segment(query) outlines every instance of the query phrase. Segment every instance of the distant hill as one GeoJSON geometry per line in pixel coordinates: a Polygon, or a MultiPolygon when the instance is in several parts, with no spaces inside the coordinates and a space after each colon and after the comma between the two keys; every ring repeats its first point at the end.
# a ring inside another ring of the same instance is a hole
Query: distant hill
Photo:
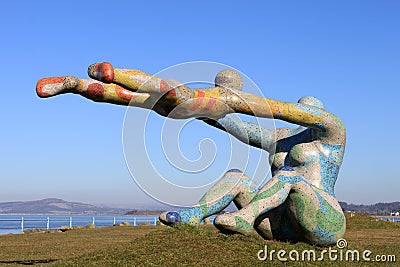
{"type": "Polygon", "coordinates": [[[339,202],[340,205],[344,211],[352,211],[364,214],[371,215],[390,215],[391,212],[395,212],[400,211],[400,202],[382,203],[378,203],[370,205],[366,205],[348,204],[345,202],[339,202]]]}
{"type": "Polygon", "coordinates": [[[161,214],[161,213],[165,211],[166,210],[131,210],[127,212],[123,215],[132,215],[130,216],[143,215],[148,216],[152,215],[157,216],[161,214]]]}
{"type": "Polygon", "coordinates": [[[0,214],[19,214],[36,215],[40,214],[53,215],[121,215],[125,214],[129,210],[125,209],[112,208],[104,207],[98,207],[94,205],[82,203],[65,201],[61,199],[53,198],[48,198],[43,200],[29,201],[7,202],[0,203],[0,214]]]}
{"type": "MultiPolygon", "coordinates": [[[[49,198],[41,200],[29,201],[6,202],[0,203],[0,214],[15,214],[38,215],[44,214],[47,215],[145,215],[143,214],[151,215],[158,214],[164,210],[157,209],[135,210],[95,206],[94,205],[76,202],[69,202],[61,199],[53,198],[49,198]]],[[[392,212],[400,211],[400,202],[383,203],[379,203],[368,205],[349,204],[345,202],[338,202],[344,211],[352,211],[369,215],[388,215],[392,212]]],[[[233,211],[237,209],[229,206],[229,211],[233,211]]]]}

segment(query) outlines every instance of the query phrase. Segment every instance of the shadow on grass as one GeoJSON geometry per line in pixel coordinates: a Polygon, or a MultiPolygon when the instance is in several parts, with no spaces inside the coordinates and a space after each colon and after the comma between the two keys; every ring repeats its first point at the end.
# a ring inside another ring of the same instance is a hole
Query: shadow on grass
{"type": "Polygon", "coordinates": [[[44,260],[23,260],[5,261],[0,261],[1,264],[10,264],[15,265],[13,264],[26,265],[31,265],[42,264],[51,263],[56,261],[58,260],[52,259],[46,259],[44,260]]]}

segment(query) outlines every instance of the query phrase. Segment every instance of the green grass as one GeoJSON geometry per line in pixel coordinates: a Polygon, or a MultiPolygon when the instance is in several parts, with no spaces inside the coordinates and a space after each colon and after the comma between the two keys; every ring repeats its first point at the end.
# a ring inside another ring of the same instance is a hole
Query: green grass
{"type": "MultiPolygon", "coordinates": [[[[63,233],[50,233],[0,236],[0,263],[11,266],[23,266],[20,264],[34,264],[38,266],[220,266],[224,265],[243,266],[283,266],[288,263],[282,263],[275,257],[273,261],[259,261],[256,253],[267,245],[269,251],[274,250],[284,250],[288,252],[294,249],[300,252],[304,250],[315,249],[318,255],[323,248],[319,248],[303,243],[292,244],[273,241],[267,241],[257,236],[227,235],[220,233],[212,226],[203,226],[199,228],[184,225],[172,228],[161,226],[111,227],[96,229],[90,229],[74,230],[63,233]]],[[[348,249],[371,250],[373,255],[382,254],[389,254],[396,255],[397,264],[400,259],[400,224],[374,220],[376,219],[358,214],[351,218],[347,216],[348,230],[345,237],[349,245],[348,249]]],[[[288,262],[294,266],[396,266],[396,263],[337,262],[330,262],[326,256],[324,262],[288,262]]]]}

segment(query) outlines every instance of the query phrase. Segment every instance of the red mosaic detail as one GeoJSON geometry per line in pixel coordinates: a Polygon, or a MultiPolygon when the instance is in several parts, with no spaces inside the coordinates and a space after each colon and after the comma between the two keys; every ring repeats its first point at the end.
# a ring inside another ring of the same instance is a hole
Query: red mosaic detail
{"type": "Polygon", "coordinates": [[[96,78],[97,78],[101,81],[107,83],[112,83],[114,79],[114,70],[111,64],[107,62],[103,62],[105,63],[96,64],[94,71],[95,73],[96,78]]]}
{"type": "Polygon", "coordinates": [[[200,106],[202,103],[204,99],[205,93],[203,91],[199,90],[197,90],[197,97],[194,105],[191,109],[192,111],[196,111],[200,106]]]}
{"type": "Polygon", "coordinates": [[[161,80],[160,83],[160,92],[163,93],[167,92],[166,96],[169,97],[175,97],[176,95],[175,89],[168,84],[168,83],[163,80],[161,80]]]}
{"type": "Polygon", "coordinates": [[[160,92],[162,93],[167,92],[173,89],[174,88],[170,87],[168,83],[163,80],[161,80],[160,83],[160,92]]]}
{"type": "Polygon", "coordinates": [[[207,99],[208,101],[206,105],[201,111],[204,112],[202,111],[207,111],[211,109],[215,104],[217,100],[217,98],[211,97],[207,99]]]}
{"type": "Polygon", "coordinates": [[[169,91],[168,92],[166,95],[166,96],[171,97],[176,97],[176,94],[175,89],[173,89],[169,91]]]}
{"type": "Polygon", "coordinates": [[[96,98],[102,98],[104,95],[104,88],[101,84],[97,83],[93,83],[89,85],[87,89],[87,93],[91,96],[95,97],[96,98]]]}
{"type": "Polygon", "coordinates": [[[45,78],[39,80],[37,83],[36,88],[37,95],[40,97],[47,97],[50,95],[46,92],[43,92],[43,88],[45,85],[52,84],[63,83],[63,81],[65,77],[63,76],[59,77],[45,78]]]}
{"type": "Polygon", "coordinates": [[[132,99],[138,96],[139,95],[134,93],[116,84],[115,91],[118,97],[129,102],[132,99]]]}

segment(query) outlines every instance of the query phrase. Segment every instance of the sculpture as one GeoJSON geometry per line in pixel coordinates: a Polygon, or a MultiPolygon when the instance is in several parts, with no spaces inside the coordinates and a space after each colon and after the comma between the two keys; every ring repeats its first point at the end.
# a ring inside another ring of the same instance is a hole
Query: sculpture
{"type": "Polygon", "coordinates": [[[89,66],[88,73],[92,79],[79,79],[72,76],[45,78],[38,81],[36,89],[39,97],[48,97],[64,93],[76,93],[95,101],[123,105],[131,105],[153,110],[162,115],[178,119],[194,117],[202,120],[210,125],[225,131],[242,141],[270,152],[272,177],[264,186],[256,191],[250,190],[250,178],[239,170],[234,169],[227,172],[200,200],[197,206],[177,211],[166,212],[160,215],[160,220],[166,224],[188,223],[198,225],[204,219],[221,211],[233,201],[239,210],[233,213],[222,214],[216,217],[214,224],[221,231],[248,234],[255,230],[266,239],[275,239],[295,242],[302,241],[322,246],[332,245],[344,235],[346,224],[344,215],[334,194],[334,187],[343,158],[346,140],[345,126],[337,116],[325,110],[321,101],[314,97],[304,97],[295,103],[282,102],[242,92],[241,76],[233,70],[222,71],[216,76],[214,88],[193,90],[174,80],[164,80],[137,70],[116,69],[109,63],[97,63],[89,66]],[[254,123],[237,121],[231,113],[235,112],[260,117],[277,119],[299,125],[296,129],[280,128],[275,130],[265,129],[254,123]],[[229,187],[233,188],[226,194],[220,193],[229,187]],[[271,150],[276,145],[276,151],[271,150]]]}

